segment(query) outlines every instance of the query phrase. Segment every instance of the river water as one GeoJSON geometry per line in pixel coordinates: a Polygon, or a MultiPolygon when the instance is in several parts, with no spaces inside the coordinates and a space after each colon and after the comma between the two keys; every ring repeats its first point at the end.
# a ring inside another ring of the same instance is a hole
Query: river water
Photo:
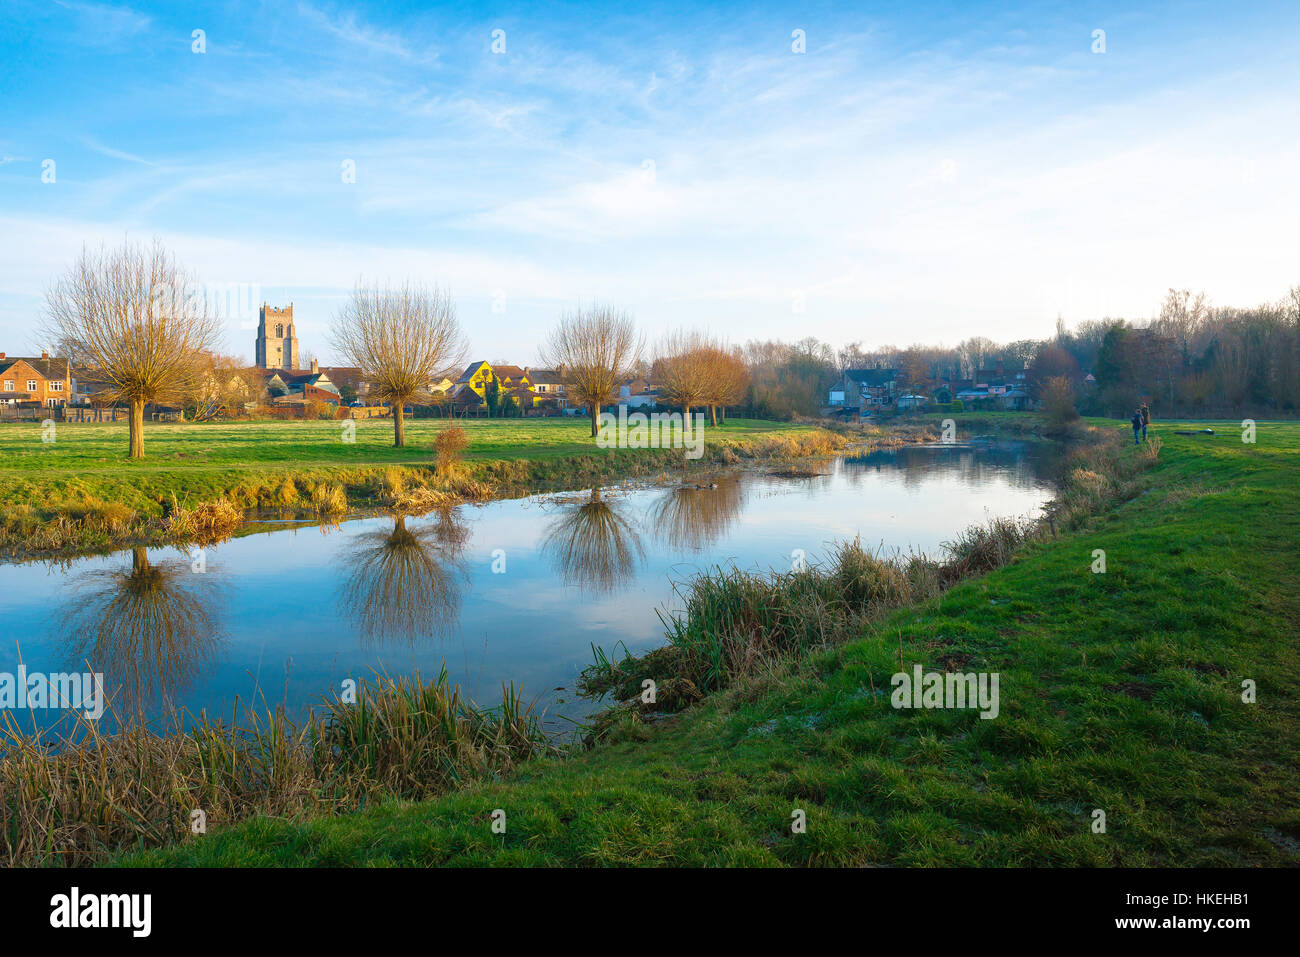
{"type": "MultiPolygon", "coordinates": [[[[282,706],[295,718],[346,679],[417,672],[432,678],[445,663],[451,678],[479,703],[496,704],[502,681],[513,680],[546,709],[549,728],[590,709],[571,691],[577,673],[592,661],[591,645],[644,650],[665,640],[659,615],[680,606],[673,587],[712,565],[788,570],[799,558],[814,564],[833,542],[859,535],[864,545],[883,553],[921,551],[936,556],[961,527],[995,516],[1035,516],[1052,493],[1051,464],[1039,444],[910,447],[839,458],[819,465],[816,476],[744,470],[691,474],[690,484],[629,484],[466,506],[438,516],[361,518],[325,528],[306,524],[238,538],[195,554],[177,548],[139,549],[67,562],[0,565],[0,679],[6,673],[100,672],[118,710],[157,716],[175,708],[229,716],[235,703],[282,706]]],[[[13,713],[23,726],[48,727],[61,712],[39,709],[13,713]]]]}

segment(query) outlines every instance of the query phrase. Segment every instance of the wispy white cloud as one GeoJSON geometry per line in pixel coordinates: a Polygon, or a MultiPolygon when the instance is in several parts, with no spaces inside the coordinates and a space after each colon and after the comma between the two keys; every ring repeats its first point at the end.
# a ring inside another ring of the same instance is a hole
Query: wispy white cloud
{"type": "Polygon", "coordinates": [[[158,164],[131,153],[115,149],[105,145],[91,137],[84,137],[83,142],[87,147],[95,152],[108,157],[155,168],[158,164]]]}
{"type": "Polygon", "coordinates": [[[73,15],[74,29],[67,34],[68,38],[81,45],[93,47],[110,48],[120,47],[151,27],[152,19],[149,15],[135,12],[130,7],[68,0],[55,0],[57,6],[69,11],[73,15]]]}
{"type": "Polygon", "coordinates": [[[1170,284],[1205,289],[1219,302],[1253,302],[1279,293],[1294,277],[1297,248],[1288,228],[1300,211],[1290,171],[1300,159],[1300,136],[1290,119],[1300,82],[1287,72],[1255,75],[1234,63],[1144,72],[1145,61],[1087,59],[1087,53],[1043,49],[1040,32],[988,26],[980,46],[966,38],[908,44],[886,29],[811,31],[809,53],[793,56],[780,30],[758,43],[743,30],[688,44],[657,35],[606,37],[593,27],[579,48],[546,31],[511,27],[509,56],[487,53],[487,28],[444,29],[449,64],[411,70],[428,53],[419,27],[397,33],[351,13],[302,4],[303,28],[338,46],[327,66],[257,54],[238,72],[194,64],[169,121],[195,99],[223,123],[212,137],[155,144],[117,135],[85,138],[91,152],[124,161],[66,181],[4,224],[32,241],[0,263],[0,291],[23,297],[75,255],[83,237],[121,238],[122,229],[163,234],[186,260],[212,279],[312,291],[304,322],[323,322],[357,275],[411,276],[451,284],[488,350],[505,335],[525,354],[558,309],[580,297],[614,298],[633,309],[649,330],[696,322],[735,337],[816,333],[834,341],[948,340],[978,332],[1007,340],[1044,332],[1060,311],[1068,322],[1108,314],[1147,315],[1170,284]],[[512,306],[503,318],[488,309],[493,292],[505,291],[512,306]],[[356,161],[357,183],[340,183],[339,163],[356,161]],[[354,57],[340,83],[337,55],[354,57]]]}
{"type": "Polygon", "coordinates": [[[436,50],[430,47],[415,49],[397,32],[384,30],[365,24],[352,11],[331,12],[304,2],[298,4],[298,13],[311,24],[331,35],[346,44],[370,53],[376,53],[419,62],[431,62],[437,58],[436,50]]]}

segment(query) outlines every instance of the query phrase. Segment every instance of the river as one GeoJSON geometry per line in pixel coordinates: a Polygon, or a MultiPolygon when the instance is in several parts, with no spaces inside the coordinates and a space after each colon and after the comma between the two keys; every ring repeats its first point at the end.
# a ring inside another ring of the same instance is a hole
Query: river
{"type": "MultiPolygon", "coordinates": [[[[547,726],[558,730],[591,707],[572,694],[575,675],[592,660],[591,645],[640,651],[664,641],[662,614],[679,606],[674,589],[698,570],[716,565],[789,570],[797,560],[815,564],[831,543],[859,535],[864,545],[884,553],[922,551],[935,556],[960,528],[993,516],[1035,516],[1053,491],[1047,448],[1030,442],[910,447],[832,459],[813,467],[818,474],[748,470],[692,474],[689,483],[633,483],[498,501],[426,517],[366,517],[324,527],[308,524],[240,537],[195,554],[176,548],[136,549],[64,563],[35,562],[0,566],[0,674],[35,673],[100,671],[118,710],[156,717],[174,708],[230,716],[234,702],[284,708],[297,719],[322,694],[374,673],[436,675],[443,665],[473,700],[496,703],[502,681],[514,680],[547,711],[547,726]]],[[[12,713],[25,726],[48,727],[60,712],[40,709],[12,713]]]]}

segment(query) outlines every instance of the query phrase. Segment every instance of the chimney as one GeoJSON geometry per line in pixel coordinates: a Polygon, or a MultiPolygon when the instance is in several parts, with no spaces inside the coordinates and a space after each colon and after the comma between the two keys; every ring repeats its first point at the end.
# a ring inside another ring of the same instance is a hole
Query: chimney
{"type": "Polygon", "coordinates": [[[45,360],[49,358],[48,352],[46,350],[42,350],[41,357],[41,359],[45,360]]]}
{"type": "Polygon", "coordinates": [[[561,380],[563,380],[564,374],[564,364],[560,363],[556,371],[557,377],[561,380]]]}
{"type": "Polygon", "coordinates": [[[4,360],[6,357],[6,353],[2,352],[0,352],[0,361],[4,360]]]}
{"type": "Polygon", "coordinates": [[[319,374],[319,369],[318,360],[314,358],[311,361],[311,372],[314,374],[319,374]]]}

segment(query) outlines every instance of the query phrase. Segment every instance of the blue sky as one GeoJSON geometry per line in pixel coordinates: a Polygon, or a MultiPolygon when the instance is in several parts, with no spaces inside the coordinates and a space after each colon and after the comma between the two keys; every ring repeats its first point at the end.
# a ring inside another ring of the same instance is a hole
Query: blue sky
{"type": "MultiPolygon", "coordinates": [[[[419,279],[451,288],[477,356],[527,362],[559,311],[582,302],[610,301],[630,309],[650,338],[679,325],[702,326],[731,340],[816,335],[833,343],[953,343],[975,334],[1006,340],[1049,333],[1058,312],[1070,323],[1105,316],[1149,317],[1170,285],[1205,291],[1214,303],[1244,305],[1277,298],[1300,279],[1300,78],[1297,4],[910,4],[666,5],[630,12],[627,5],[439,5],[298,3],[191,6],[7,0],[0,10],[0,352],[37,348],[33,327],[46,288],[86,244],[160,236],[203,281],[276,304],[293,300],[302,347],[331,360],[325,329],[357,278],[419,279]],[[205,30],[206,53],[192,52],[195,29],[205,30]],[[794,30],[805,31],[806,53],[792,51],[794,30]],[[493,53],[493,30],[504,30],[505,52],[493,53]],[[54,183],[42,182],[43,161],[54,160],[54,183]],[[1097,30],[1105,30],[1105,53],[1093,52],[1097,30]]],[[[228,316],[226,350],[252,357],[251,315],[228,316]]]]}

